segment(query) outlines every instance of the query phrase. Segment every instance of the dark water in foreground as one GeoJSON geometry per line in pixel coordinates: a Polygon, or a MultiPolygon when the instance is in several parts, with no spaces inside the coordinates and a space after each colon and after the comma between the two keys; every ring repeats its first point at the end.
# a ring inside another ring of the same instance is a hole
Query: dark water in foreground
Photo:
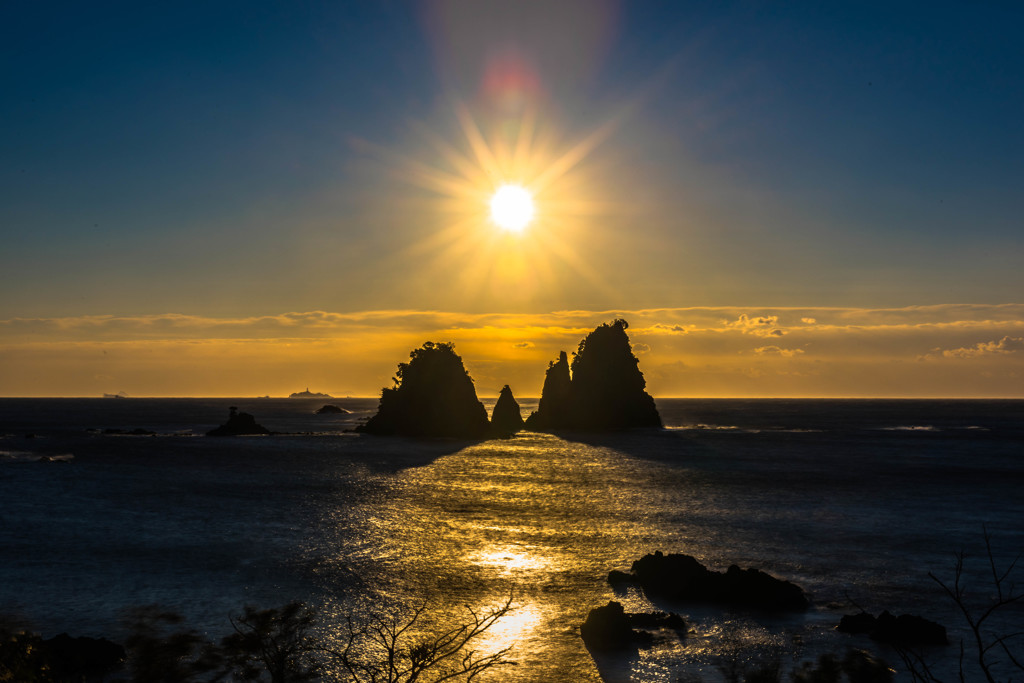
{"type": "MultiPolygon", "coordinates": [[[[0,399],[0,612],[27,617],[43,634],[117,635],[117,612],[125,606],[158,602],[175,607],[212,636],[221,636],[243,604],[278,605],[295,598],[316,602],[332,617],[430,598],[442,611],[495,604],[512,589],[517,607],[491,635],[488,647],[511,644],[518,663],[491,680],[672,681],[693,674],[716,680],[715,658],[724,651],[749,659],[777,651],[785,659],[872,643],[832,631],[850,596],[870,611],[914,612],[942,622],[959,638],[957,613],[926,573],[951,579],[955,550],[968,551],[969,580],[988,596],[981,528],[988,527],[999,563],[1008,564],[1024,547],[1024,401],[918,401],[658,400],[668,430],[605,436],[520,433],[515,439],[477,443],[391,439],[343,433],[375,408],[375,400],[335,399],[353,415],[312,415],[324,401],[256,399],[0,399]],[[594,662],[577,635],[588,610],[616,598],[635,611],[653,609],[638,593],[616,597],[605,581],[609,569],[628,569],[632,560],[658,549],[691,554],[717,570],[733,563],[761,568],[807,588],[816,606],[806,615],[777,620],[684,605],[664,605],[689,617],[695,632],[683,643],[667,638],[633,658],[615,657],[594,662]],[[285,435],[220,439],[196,437],[221,422],[233,404],[285,435]],[[158,436],[103,435],[103,428],[152,429],[158,436]]],[[[931,653],[944,667],[953,666],[955,646],[931,653]]],[[[1008,630],[1024,622],[1019,608],[996,626],[1008,630]]]]}

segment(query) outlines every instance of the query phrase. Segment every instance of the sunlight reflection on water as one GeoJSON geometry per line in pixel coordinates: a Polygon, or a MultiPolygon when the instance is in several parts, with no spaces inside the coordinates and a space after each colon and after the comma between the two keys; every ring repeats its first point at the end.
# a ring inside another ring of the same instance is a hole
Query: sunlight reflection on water
{"type": "MultiPolygon", "coordinates": [[[[334,633],[350,612],[358,617],[427,603],[437,624],[464,623],[467,607],[481,612],[513,595],[515,607],[480,647],[512,646],[517,663],[486,680],[674,681],[693,672],[718,682],[717,654],[748,662],[776,653],[812,660],[820,651],[872,646],[864,639],[839,639],[834,630],[846,591],[872,609],[918,613],[948,624],[958,622],[926,572],[949,578],[950,552],[972,541],[986,523],[1007,565],[1019,548],[1022,480],[1019,431],[999,432],[999,424],[1019,424],[1017,416],[990,423],[991,404],[950,408],[965,424],[994,426],[991,432],[888,431],[839,425],[847,411],[875,411],[874,403],[822,408],[773,402],[753,410],[728,402],[719,415],[689,415],[704,404],[681,400],[667,423],[738,424],[743,430],[686,430],[564,437],[530,433],[483,443],[346,436],[273,437],[224,441],[195,438],[108,439],[92,434],[34,439],[31,448],[76,455],[69,465],[6,464],[0,482],[5,522],[0,531],[7,566],[0,571],[8,608],[38,615],[50,633],[112,633],[117,608],[162,601],[179,609],[214,638],[244,603],[272,606],[299,598],[321,607],[334,633]],[[806,615],[772,620],[690,605],[653,604],[634,589],[617,596],[605,580],[609,569],[628,570],[632,561],[656,550],[691,554],[716,571],[736,562],[788,578],[810,591],[816,607],[806,615]],[[635,655],[591,656],[578,635],[588,610],[613,599],[632,612],[673,609],[688,618],[693,631],[684,641],[667,632],[635,655]],[[781,414],[754,420],[767,407],[781,414]]],[[[913,403],[898,417],[877,424],[936,424],[933,405],[913,403]]],[[[149,424],[111,421],[86,415],[81,424],[149,424]]],[[[169,403],[163,402],[141,407],[163,415],[169,403]]]]}

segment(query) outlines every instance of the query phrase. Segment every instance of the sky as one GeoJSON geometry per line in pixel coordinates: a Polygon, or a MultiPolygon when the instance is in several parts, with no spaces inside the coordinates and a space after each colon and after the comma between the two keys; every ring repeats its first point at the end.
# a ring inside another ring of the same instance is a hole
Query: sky
{"type": "Polygon", "coordinates": [[[1017,34],[1024,12],[1019,3],[781,3],[437,0],[432,2],[0,3],[0,396],[228,396],[283,395],[306,388],[344,396],[376,396],[411,350],[427,341],[454,341],[482,396],[494,396],[507,382],[518,396],[538,395],[547,363],[600,323],[624,317],[652,395],[659,396],[1024,396],[1024,53],[1017,34]],[[521,184],[535,196],[536,218],[520,235],[501,231],[488,214],[488,199],[503,182],[521,184]]]}

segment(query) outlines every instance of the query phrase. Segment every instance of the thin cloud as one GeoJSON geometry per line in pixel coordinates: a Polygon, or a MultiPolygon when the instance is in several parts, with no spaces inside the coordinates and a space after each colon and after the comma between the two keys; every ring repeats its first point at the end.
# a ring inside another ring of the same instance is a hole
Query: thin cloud
{"type": "Polygon", "coordinates": [[[741,331],[745,334],[752,334],[760,336],[783,336],[787,332],[777,327],[779,315],[765,315],[751,316],[745,313],[739,315],[735,321],[721,321],[726,328],[737,329],[741,331]]]}
{"type": "Polygon", "coordinates": [[[756,355],[765,356],[794,357],[805,353],[803,349],[796,348],[792,349],[788,349],[775,346],[756,347],[753,351],[756,355]]]}
{"type": "Polygon", "coordinates": [[[942,356],[946,358],[960,358],[965,359],[983,356],[1002,355],[1015,353],[1024,349],[1024,338],[1005,336],[997,341],[980,342],[972,347],[964,347],[942,351],[942,356]]]}
{"type": "Polygon", "coordinates": [[[685,334],[689,331],[689,327],[677,324],[656,323],[644,329],[645,332],[654,333],[685,334]]]}

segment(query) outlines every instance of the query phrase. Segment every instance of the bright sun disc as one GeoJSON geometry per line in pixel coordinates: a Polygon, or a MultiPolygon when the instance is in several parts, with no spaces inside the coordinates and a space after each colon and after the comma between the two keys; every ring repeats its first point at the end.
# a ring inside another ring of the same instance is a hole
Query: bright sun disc
{"type": "Polygon", "coordinates": [[[490,202],[491,216],[494,222],[500,227],[506,230],[518,232],[523,230],[527,226],[534,216],[534,206],[532,197],[526,189],[517,185],[504,185],[496,191],[490,202]]]}

